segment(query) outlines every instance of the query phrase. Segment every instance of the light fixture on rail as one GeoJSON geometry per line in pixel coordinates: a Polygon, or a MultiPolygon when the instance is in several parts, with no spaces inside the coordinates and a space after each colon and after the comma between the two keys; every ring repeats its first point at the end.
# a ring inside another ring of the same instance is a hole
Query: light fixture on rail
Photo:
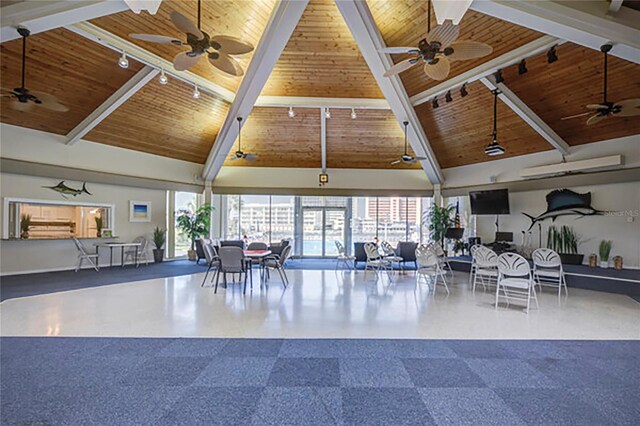
{"type": "Polygon", "coordinates": [[[499,84],[504,82],[504,78],[502,74],[501,70],[497,70],[494,74],[496,84],[499,84]]]}
{"type": "Polygon", "coordinates": [[[555,45],[551,47],[547,53],[547,62],[550,64],[557,61],[558,59],[557,53],[556,50],[556,45],[555,45]]]}
{"type": "Polygon", "coordinates": [[[447,103],[452,102],[453,98],[452,97],[451,92],[450,90],[446,92],[445,97],[445,102],[447,103]]]}
{"type": "Polygon", "coordinates": [[[357,114],[354,108],[352,108],[351,111],[351,119],[355,120],[357,118],[357,114]]]}
{"type": "Polygon", "coordinates": [[[432,108],[434,108],[434,109],[439,107],[437,96],[432,99],[432,108]]]}
{"type": "Polygon", "coordinates": [[[199,99],[201,95],[197,84],[194,84],[194,90],[192,95],[194,99],[199,99]]]}
{"type": "Polygon", "coordinates": [[[460,91],[460,96],[463,97],[467,96],[468,94],[466,87],[466,83],[464,83],[461,88],[460,91]]]}
{"type": "Polygon", "coordinates": [[[129,64],[126,53],[123,49],[122,54],[118,61],[118,64],[121,68],[126,69],[128,68],[129,64]]]}
{"type": "Polygon", "coordinates": [[[325,108],[325,117],[326,119],[330,119],[331,118],[331,114],[329,108],[325,108]]]}
{"type": "Polygon", "coordinates": [[[158,80],[161,85],[166,85],[168,82],[168,77],[167,77],[165,72],[164,69],[161,69],[161,72],[159,77],[158,80]]]}
{"type": "Polygon", "coordinates": [[[290,106],[289,109],[288,114],[289,118],[293,118],[297,115],[296,114],[292,106],[290,106]]]}
{"type": "Polygon", "coordinates": [[[526,60],[524,59],[522,59],[519,64],[518,67],[518,74],[521,75],[522,75],[528,72],[528,70],[526,66],[526,60]]]}

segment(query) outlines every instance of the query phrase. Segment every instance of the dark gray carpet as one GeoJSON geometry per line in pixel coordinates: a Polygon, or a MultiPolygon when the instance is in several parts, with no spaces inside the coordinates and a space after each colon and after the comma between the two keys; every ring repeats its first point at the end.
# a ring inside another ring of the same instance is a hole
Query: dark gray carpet
{"type": "Polygon", "coordinates": [[[323,339],[318,340],[228,339],[23,338],[2,338],[0,356],[2,387],[0,392],[2,424],[31,424],[74,425],[78,424],[227,425],[520,425],[637,425],[640,421],[640,341],[504,341],[323,339]]]}
{"type": "Polygon", "coordinates": [[[131,266],[103,268],[98,272],[92,269],[83,269],[77,272],[71,271],[64,271],[6,276],[0,277],[0,301],[15,298],[73,290],[149,279],[187,275],[207,271],[203,261],[198,265],[194,262],[183,260],[176,260],[157,264],[151,263],[147,266],[143,265],[137,268],[131,266]]]}

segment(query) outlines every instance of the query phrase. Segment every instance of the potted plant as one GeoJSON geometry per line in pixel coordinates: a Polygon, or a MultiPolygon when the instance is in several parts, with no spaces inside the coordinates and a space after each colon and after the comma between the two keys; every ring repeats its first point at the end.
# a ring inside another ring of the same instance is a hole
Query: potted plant
{"type": "Polygon", "coordinates": [[[102,237],[103,221],[102,217],[99,215],[97,216],[95,216],[96,232],[97,239],[102,237]]]}
{"type": "Polygon", "coordinates": [[[190,239],[191,243],[190,249],[188,252],[188,259],[195,261],[197,258],[197,253],[195,249],[195,243],[198,238],[209,234],[210,221],[210,217],[213,207],[205,204],[193,212],[189,210],[179,210],[176,219],[178,228],[190,239]]]}
{"type": "Polygon", "coordinates": [[[604,268],[608,268],[609,258],[611,251],[613,243],[611,240],[602,240],[599,245],[600,267],[604,268]]]}
{"type": "Polygon", "coordinates": [[[429,223],[429,235],[432,241],[440,243],[441,248],[444,248],[444,239],[446,230],[455,225],[453,214],[455,210],[455,206],[451,205],[444,207],[440,207],[434,204],[426,213],[425,221],[429,223]]]}
{"type": "Polygon", "coordinates": [[[29,214],[23,214],[21,215],[20,226],[20,238],[23,239],[28,239],[29,237],[29,231],[31,226],[31,222],[32,216],[29,214]]]}
{"type": "Polygon", "coordinates": [[[158,227],[155,227],[152,238],[154,246],[157,248],[153,249],[154,263],[162,263],[164,256],[164,251],[163,247],[165,243],[166,239],[166,230],[162,229],[158,227]]]}
{"type": "Polygon", "coordinates": [[[559,229],[554,226],[549,227],[547,238],[547,247],[555,251],[559,254],[563,264],[569,264],[578,265],[582,264],[584,255],[578,253],[578,243],[579,237],[571,227],[564,225],[559,229]]]}

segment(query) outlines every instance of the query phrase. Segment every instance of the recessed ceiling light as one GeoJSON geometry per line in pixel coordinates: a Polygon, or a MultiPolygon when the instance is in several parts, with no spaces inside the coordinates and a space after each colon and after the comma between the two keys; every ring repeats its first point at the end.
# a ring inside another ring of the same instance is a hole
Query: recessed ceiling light
{"type": "Polygon", "coordinates": [[[291,118],[294,118],[296,115],[295,111],[294,111],[292,106],[291,105],[288,112],[288,116],[291,118]]]}
{"type": "Polygon", "coordinates": [[[122,54],[118,61],[118,64],[121,68],[126,69],[128,68],[129,64],[126,54],[123,49],[122,54]]]}
{"type": "Polygon", "coordinates": [[[166,85],[168,82],[168,78],[165,73],[164,69],[162,69],[159,77],[158,80],[161,85],[166,85]]]}
{"type": "Polygon", "coordinates": [[[351,113],[351,119],[355,119],[354,120],[357,118],[357,114],[354,108],[352,108],[351,113]]]}

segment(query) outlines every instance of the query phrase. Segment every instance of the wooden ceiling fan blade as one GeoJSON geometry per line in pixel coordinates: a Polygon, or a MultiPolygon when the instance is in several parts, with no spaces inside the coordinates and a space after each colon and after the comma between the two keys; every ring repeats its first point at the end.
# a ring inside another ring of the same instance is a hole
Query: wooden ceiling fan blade
{"type": "Polygon", "coordinates": [[[393,75],[396,75],[410,68],[418,62],[418,58],[409,58],[398,63],[389,68],[384,74],[385,77],[389,77],[393,75]]]}
{"type": "Polygon", "coordinates": [[[592,125],[597,123],[603,120],[607,117],[607,115],[597,114],[589,118],[586,123],[588,125],[592,125]]]}
{"type": "Polygon", "coordinates": [[[574,115],[563,117],[562,116],[561,120],[567,120],[576,118],[585,116],[593,113],[591,112],[586,112],[582,113],[574,115]]]}
{"type": "Polygon", "coordinates": [[[21,102],[17,100],[16,100],[10,104],[12,109],[23,112],[27,112],[31,111],[35,107],[35,103],[31,102],[21,102]]]}
{"type": "Polygon", "coordinates": [[[612,113],[616,116],[623,117],[627,117],[636,116],[640,115],[640,99],[629,99],[618,102],[614,105],[614,108],[618,107],[621,109],[617,112],[612,113]]]}
{"type": "Polygon", "coordinates": [[[434,62],[425,64],[424,69],[425,74],[432,79],[440,81],[445,79],[449,75],[450,69],[450,64],[449,60],[445,57],[439,57],[435,63],[434,62]]]}
{"type": "Polygon", "coordinates": [[[177,71],[184,71],[194,66],[200,60],[200,56],[190,56],[186,54],[189,52],[181,52],[175,56],[173,61],[174,67],[177,71]]]}
{"type": "Polygon", "coordinates": [[[458,38],[459,34],[459,27],[453,24],[451,20],[445,20],[443,24],[437,26],[433,29],[429,33],[426,38],[427,42],[431,43],[436,42],[440,43],[442,49],[449,46],[458,38]]]}
{"type": "Polygon", "coordinates": [[[589,104],[585,106],[587,109],[592,110],[608,109],[608,107],[607,105],[599,104],[589,104]]]}
{"type": "Polygon", "coordinates": [[[231,57],[223,53],[215,52],[208,55],[209,62],[214,66],[224,72],[233,76],[242,76],[244,73],[243,69],[237,61],[231,57]]]}
{"type": "Polygon", "coordinates": [[[390,163],[391,165],[395,165],[400,163],[403,161],[401,160],[395,160],[390,163]]]}
{"type": "Polygon", "coordinates": [[[235,37],[222,35],[219,35],[211,37],[211,46],[223,53],[230,55],[240,55],[244,54],[249,53],[254,50],[254,46],[252,44],[235,37]]]}
{"type": "Polygon", "coordinates": [[[56,97],[52,95],[43,92],[33,91],[29,91],[29,94],[37,98],[42,102],[39,104],[35,104],[41,107],[54,111],[59,112],[65,112],[70,111],[68,107],[60,103],[56,97]]]}
{"type": "Polygon", "coordinates": [[[181,40],[175,39],[177,38],[167,36],[150,34],[129,34],[130,39],[131,38],[148,42],[167,44],[171,44],[180,45],[185,44],[181,40]]]}
{"type": "Polygon", "coordinates": [[[170,18],[176,28],[185,33],[191,34],[197,38],[198,40],[202,40],[204,38],[204,34],[200,30],[191,20],[187,18],[183,15],[174,11],[170,13],[170,18]]]}
{"type": "Polygon", "coordinates": [[[415,54],[420,53],[418,49],[414,47],[385,47],[387,48],[380,49],[379,52],[383,53],[392,54],[415,54]]]}
{"type": "Polygon", "coordinates": [[[446,56],[450,60],[467,60],[487,56],[493,52],[493,48],[489,45],[481,42],[473,41],[463,41],[452,43],[450,47],[454,52],[446,56]]]}

